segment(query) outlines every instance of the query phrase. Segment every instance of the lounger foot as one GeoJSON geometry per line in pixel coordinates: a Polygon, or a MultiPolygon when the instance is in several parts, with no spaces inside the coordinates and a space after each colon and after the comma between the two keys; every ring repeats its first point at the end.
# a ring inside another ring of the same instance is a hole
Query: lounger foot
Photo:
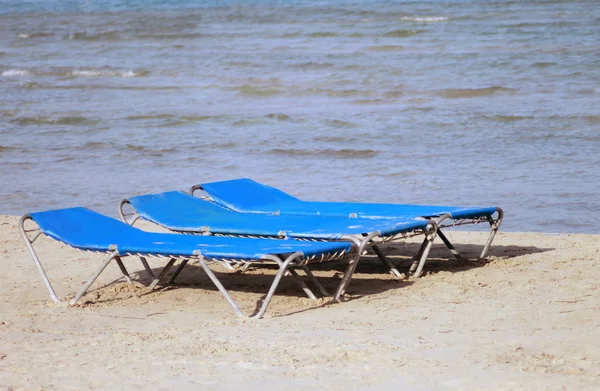
{"type": "Polygon", "coordinates": [[[466,261],[455,248],[442,231],[438,229],[437,234],[447,247],[455,258],[456,258],[458,262],[462,264],[462,263],[467,262],[466,261]]]}
{"type": "Polygon", "coordinates": [[[241,317],[246,317],[259,319],[263,317],[282,278],[291,263],[303,257],[303,252],[298,252],[289,256],[286,260],[282,262],[279,269],[267,294],[264,299],[261,299],[258,310],[250,316],[244,314],[228,292],[210,268],[201,254],[196,257],[198,261],[205,272],[217,288],[229,303],[236,314],[241,317]]]}
{"type": "Polygon", "coordinates": [[[391,274],[396,277],[401,279],[405,278],[405,275],[398,270],[379,248],[379,247],[375,245],[371,245],[371,247],[377,256],[380,261],[386,266],[390,274],[391,274]]]}
{"type": "Polygon", "coordinates": [[[487,241],[480,255],[480,259],[484,259],[487,257],[489,249],[503,220],[503,211],[501,208],[497,208],[498,218],[494,219],[490,216],[486,217],[491,227],[491,231],[487,241]]]}
{"type": "Polygon", "coordinates": [[[175,258],[171,258],[167,264],[163,269],[159,275],[159,276],[155,278],[149,286],[148,288],[151,290],[155,289],[156,286],[160,281],[168,272],[176,260],[175,258]]]}
{"type": "Polygon", "coordinates": [[[417,254],[413,263],[410,268],[409,273],[413,278],[419,278],[422,274],[426,261],[433,243],[436,236],[437,229],[437,225],[433,222],[432,222],[427,233],[425,238],[417,254]]]}
{"type": "Polygon", "coordinates": [[[94,282],[100,275],[105,269],[111,261],[117,258],[119,254],[116,250],[104,261],[96,271],[92,277],[87,281],[74,298],[70,301],[70,305],[75,305],[87,291],[94,282]]]}

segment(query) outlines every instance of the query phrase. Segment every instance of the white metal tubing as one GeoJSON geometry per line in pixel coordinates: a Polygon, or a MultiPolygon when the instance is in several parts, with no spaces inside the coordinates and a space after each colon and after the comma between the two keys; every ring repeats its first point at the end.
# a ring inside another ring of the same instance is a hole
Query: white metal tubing
{"type": "Polygon", "coordinates": [[[464,263],[465,261],[464,259],[460,254],[455,248],[445,235],[440,229],[439,230],[438,228],[437,233],[440,238],[444,243],[446,246],[454,256],[460,263],[464,263]]]}
{"type": "Polygon", "coordinates": [[[132,280],[120,257],[115,257],[115,261],[116,261],[123,275],[127,281],[127,282],[132,283],[134,282],[132,280]]]}
{"type": "Polygon", "coordinates": [[[157,278],[156,277],[149,265],[145,257],[141,256],[140,255],[140,260],[143,265],[143,266],[146,271],[151,277],[153,280],[157,278]]]}
{"type": "Polygon", "coordinates": [[[239,307],[209,267],[201,254],[198,254],[197,257],[198,261],[205,272],[217,288],[226,299],[232,307],[237,315],[241,317],[247,316],[241,311],[239,307]]]}
{"type": "Polygon", "coordinates": [[[149,286],[149,289],[153,290],[160,281],[167,273],[175,262],[176,260],[175,258],[171,258],[167,264],[163,269],[159,275],[155,278],[149,286]]]}
{"type": "Polygon", "coordinates": [[[324,297],[328,297],[331,296],[321,283],[320,283],[309,268],[305,265],[303,266],[301,266],[301,267],[309,278],[313,284],[314,284],[324,297]]]}
{"type": "Polygon", "coordinates": [[[292,276],[296,279],[301,288],[305,293],[311,300],[315,301],[318,299],[317,298],[304,281],[293,268],[288,268],[288,270],[292,276]]]}
{"type": "Polygon", "coordinates": [[[291,263],[297,259],[301,259],[304,255],[302,252],[298,251],[298,252],[291,254],[283,263],[275,277],[275,278],[263,303],[258,313],[252,316],[252,317],[257,319],[262,318],[278,286],[283,275],[291,263]]]}
{"type": "Polygon", "coordinates": [[[373,244],[371,247],[377,256],[380,261],[387,267],[389,272],[393,275],[400,278],[404,277],[404,274],[400,273],[397,269],[379,248],[377,245],[373,244]]]}
{"type": "MultiPolygon", "coordinates": [[[[300,286],[301,288],[309,298],[313,300],[317,300],[317,298],[307,285],[297,273],[297,272],[289,267],[288,272],[293,276],[300,286]]],[[[270,260],[274,262],[281,268],[284,262],[279,256],[271,255],[265,255],[260,259],[265,259],[270,260]]]]}
{"type": "MultiPolygon", "coordinates": [[[[422,244],[417,257],[418,259],[414,261],[419,263],[416,264],[416,270],[413,277],[417,278],[421,276],[422,272],[431,248],[437,233],[437,225],[434,220],[430,220],[428,228],[424,242],[422,244]]],[[[411,267],[411,272],[415,268],[415,262],[411,267]]]]}
{"type": "MultiPolygon", "coordinates": [[[[32,242],[27,235],[25,231],[24,224],[26,220],[33,220],[30,215],[24,215],[20,220],[18,224],[21,233],[27,247],[41,275],[43,281],[53,301],[56,303],[60,302],[60,300],[56,294],[51,284],[41,263],[33,247],[32,242]]],[[[39,236],[37,234],[36,238],[39,236]]]]}
{"type": "Polygon", "coordinates": [[[178,275],[179,275],[189,261],[188,259],[184,259],[178,266],[175,271],[171,277],[168,282],[168,284],[173,284],[178,275]]]}
{"type": "Polygon", "coordinates": [[[494,220],[491,216],[488,217],[488,221],[492,229],[485,245],[480,256],[482,259],[486,257],[490,247],[501,224],[503,219],[504,214],[502,208],[497,208],[498,217],[494,220]]]}
{"type": "Polygon", "coordinates": [[[94,274],[86,283],[80,290],[76,296],[70,301],[70,305],[76,304],[79,300],[86,292],[93,283],[99,276],[104,270],[112,260],[119,256],[119,252],[115,250],[100,266],[94,274]]]}
{"type": "Polygon", "coordinates": [[[352,276],[356,268],[360,258],[367,244],[374,238],[381,235],[379,231],[374,231],[363,238],[359,239],[353,236],[344,236],[340,239],[350,240],[355,245],[357,250],[355,256],[350,259],[349,264],[336,293],[333,299],[334,301],[338,301],[340,297],[344,295],[347,288],[350,282],[352,276]]]}

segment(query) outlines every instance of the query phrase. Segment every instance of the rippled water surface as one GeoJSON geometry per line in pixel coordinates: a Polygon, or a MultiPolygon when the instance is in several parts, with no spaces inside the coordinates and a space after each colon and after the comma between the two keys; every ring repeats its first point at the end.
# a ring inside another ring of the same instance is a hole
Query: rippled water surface
{"type": "Polygon", "coordinates": [[[83,205],[114,216],[119,199],[139,193],[186,188],[195,183],[248,176],[308,199],[499,206],[506,210],[504,229],[516,231],[600,232],[600,8],[596,1],[393,1],[349,2],[338,0],[306,1],[55,1],[28,2],[2,0],[0,10],[0,213],[18,214],[41,209],[83,205]]]}

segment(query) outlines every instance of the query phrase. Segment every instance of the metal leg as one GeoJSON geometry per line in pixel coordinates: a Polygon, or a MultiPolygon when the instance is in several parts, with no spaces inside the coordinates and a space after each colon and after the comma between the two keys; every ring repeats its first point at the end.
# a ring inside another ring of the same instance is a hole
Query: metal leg
{"type": "Polygon", "coordinates": [[[302,266],[301,267],[309,278],[313,284],[314,284],[324,297],[328,297],[332,295],[328,293],[328,292],[323,286],[316,278],[310,269],[309,269],[306,265],[302,266]]]}
{"type": "Polygon", "coordinates": [[[34,249],[32,244],[34,240],[30,240],[26,233],[24,226],[25,220],[31,220],[31,217],[29,215],[25,215],[20,219],[19,223],[19,228],[26,245],[36,265],[44,283],[53,301],[56,303],[60,302],[60,300],[56,294],[34,249]]]}
{"type": "MultiPolygon", "coordinates": [[[[258,312],[250,317],[255,318],[261,318],[264,314],[284,274],[291,263],[297,259],[301,259],[304,256],[302,252],[296,252],[288,257],[281,265],[267,294],[258,312]]],[[[232,307],[237,315],[244,318],[246,316],[240,309],[229,293],[224,287],[207,264],[204,258],[200,253],[197,256],[198,261],[205,272],[221,293],[226,299],[232,307]]]]}
{"type": "Polygon", "coordinates": [[[379,236],[381,234],[377,231],[371,233],[365,237],[361,240],[355,237],[351,236],[346,236],[342,238],[353,242],[357,248],[356,255],[350,259],[349,264],[336,293],[333,298],[334,301],[339,301],[340,297],[344,295],[349,284],[353,274],[356,269],[359,260],[367,244],[375,237],[379,236]]]}
{"type": "Polygon", "coordinates": [[[140,255],[140,260],[143,265],[143,266],[146,271],[151,277],[153,280],[157,278],[156,277],[153,272],[148,263],[145,257],[141,256],[140,255]]]}
{"type": "Polygon", "coordinates": [[[301,259],[303,256],[303,252],[296,252],[288,257],[283,263],[278,272],[264,301],[258,313],[252,316],[254,318],[262,318],[278,286],[283,275],[291,263],[297,259],[301,259]]]}
{"type": "Polygon", "coordinates": [[[154,289],[159,282],[167,273],[175,262],[176,260],[175,258],[171,258],[167,264],[163,269],[159,275],[159,276],[155,278],[149,286],[149,289],[154,289]]]}
{"type": "Polygon", "coordinates": [[[93,283],[99,276],[113,259],[117,258],[119,255],[117,251],[114,251],[100,266],[95,273],[86,283],[80,290],[74,298],[70,301],[70,305],[76,304],[79,300],[85,293],[93,283]]]}
{"type": "Polygon", "coordinates": [[[241,317],[245,316],[228,292],[221,283],[206,263],[202,255],[198,255],[198,261],[205,272],[217,288],[222,294],[226,299],[232,307],[237,315],[241,317]]]}
{"type": "Polygon", "coordinates": [[[403,273],[399,272],[397,269],[379,248],[379,247],[375,245],[371,245],[371,247],[377,256],[380,261],[387,267],[389,272],[393,275],[400,278],[404,278],[405,277],[403,273]]]}
{"type": "Polygon", "coordinates": [[[317,300],[317,298],[304,281],[293,268],[287,268],[290,273],[296,280],[302,289],[308,297],[312,300],[317,300]]]}
{"type": "Polygon", "coordinates": [[[416,278],[420,277],[422,273],[425,264],[437,232],[437,224],[431,220],[426,233],[426,236],[420,248],[415,261],[412,265],[409,272],[410,273],[414,272],[413,276],[416,278]]]}
{"type": "Polygon", "coordinates": [[[189,261],[188,259],[184,259],[178,266],[177,268],[171,277],[168,282],[168,284],[173,284],[175,280],[180,273],[184,268],[188,262],[189,261]]]}
{"type": "Polygon", "coordinates": [[[116,258],[115,256],[115,261],[116,261],[123,275],[127,281],[127,282],[132,283],[134,283],[133,282],[130,276],[121,259],[117,256],[116,258]]]}
{"type": "Polygon", "coordinates": [[[460,263],[464,263],[465,261],[464,259],[455,248],[445,235],[439,228],[437,231],[438,236],[439,236],[446,246],[454,256],[460,263]]]}
{"type": "Polygon", "coordinates": [[[421,256],[416,272],[414,273],[414,277],[417,278],[421,276],[422,272],[431,248],[435,237],[435,233],[431,235],[431,239],[427,239],[427,243],[425,247],[422,252],[421,256]]]}
{"type": "Polygon", "coordinates": [[[495,220],[490,216],[487,217],[489,223],[491,227],[491,231],[487,241],[484,247],[480,256],[482,259],[486,257],[490,247],[500,226],[503,219],[503,210],[497,207],[498,218],[495,220]]]}

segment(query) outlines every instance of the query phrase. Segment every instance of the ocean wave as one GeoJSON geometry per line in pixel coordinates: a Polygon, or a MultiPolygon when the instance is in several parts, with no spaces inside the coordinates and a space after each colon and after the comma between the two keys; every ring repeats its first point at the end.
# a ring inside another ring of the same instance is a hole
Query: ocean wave
{"type": "Polygon", "coordinates": [[[517,92],[517,90],[512,88],[508,88],[499,86],[488,87],[471,89],[445,89],[437,91],[436,95],[445,98],[452,99],[469,98],[486,96],[493,95],[499,93],[506,93],[513,94],[517,92]]]}
{"type": "Polygon", "coordinates": [[[583,117],[585,121],[591,123],[595,124],[600,123],[600,115],[588,115],[583,117]]]}
{"type": "Polygon", "coordinates": [[[310,62],[306,62],[292,65],[291,68],[303,69],[305,70],[320,69],[324,69],[331,68],[335,66],[335,64],[330,63],[326,62],[322,63],[309,61],[310,62]]]}
{"type": "Polygon", "coordinates": [[[134,144],[125,144],[125,146],[118,148],[125,151],[138,152],[143,152],[148,155],[153,156],[161,156],[164,154],[171,153],[176,151],[175,147],[155,149],[148,147],[140,145],[134,144]]]}
{"type": "Polygon", "coordinates": [[[93,141],[89,141],[82,145],[81,148],[94,150],[99,149],[111,148],[114,147],[110,144],[105,142],[93,141]]]}
{"type": "Polygon", "coordinates": [[[553,62],[536,62],[532,64],[531,63],[531,67],[538,68],[547,68],[553,66],[558,65],[557,63],[553,62]]]}
{"type": "Polygon", "coordinates": [[[114,31],[106,31],[104,32],[91,33],[85,32],[72,32],[65,37],[66,39],[71,40],[96,41],[104,40],[113,41],[122,40],[121,36],[118,32],[114,31]]]}
{"type": "Polygon", "coordinates": [[[340,34],[333,32],[315,32],[311,33],[308,33],[307,35],[308,37],[317,38],[323,38],[336,37],[340,36],[340,34]]]}
{"type": "Polygon", "coordinates": [[[18,117],[10,122],[15,123],[21,125],[92,125],[98,123],[98,120],[95,120],[80,116],[51,117],[35,116],[27,116],[23,117],[18,117]]]}
{"type": "Polygon", "coordinates": [[[366,96],[370,96],[376,94],[376,91],[366,90],[351,89],[343,90],[337,90],[326,89],[322,90],[317,90],[314,92],[323,92],[327,94],[327,96],[334,97],[351,97],[366,96]]]}
{"type": "Polygon", "coordinates": [[[428,30],[403,30],[399,29],[401,30],[395,30],[384,33],[382,36],[387,37],[401,38],[405,38],[417,35],[425,32],[428,30]]]}
{"type": "Polygon", "coordinates": [[[332,149],[310,150],[302,149],[292,149],[274,148],[269,151],[269,153],[280,155],[295,156],[322,156],[327,157],[350,158],[371,158],[377,155],[377,151],[369,149],[342,149],[338,150],[332,149]]]}
{"type": "Polygon", "coordinates": [[[422,23],[431,23],[448,21],[449,19],[448,17],[440,16],[421,17],[417,16],[406,16],[401,18],[401,20],[422,23]]]}
{"type": "Polygon", "coordinates": [[[393,52],[402,51],[405,49],[404,46],[398,45],[379,45],[375,46],[369,46],[365,48],[365,50],[375,52],[393,52]]]}
{"type": "Polygon", "coordinates": [[[234,89],[238,90],[241,94],[245,95],[265,97],[276,95],[281,93],[282,91],[277,88],[273,87],[267,87],[247,85],[243,85],[234,89]]]}
{"type": "Polygon", "coordinates": [[[74,77],[120,77],[124,78],[141,77],[149,75],[151,72],[145,69],[135,70],[124,70],[120,71],[114,70],[87,69],[79,70],[78,69],[70,71],[70,75],[74,77]]]}
{"type": "Polygon", "coordinates": [[[32,73],[27,70],[19,69],[12,69],[4,71],[0,74],[4,77],[14,77],[27,76],[31,74],[32,73]]]}
{"type": "Polygon", "coordinates": [[[353,100],[351,103],[359,105],[372,105],[383,104],[387,104],[391,102],[390,100],[378,99],[360,99],[356,100],[353,100]]]}
{"type": "Polygon", "coordinates": [[[338,143],[355,142],[359,140],[355,137],[349,136],[317,136],[312,139],[317,142],[323,142],[338,143]]]}
{"type": "Polygon", "coordinates": [[[484,118],[491,120],[501,122],[512,122],[526,120],[532,119],[535,117],[531,116],[509,115],[495,115],[493,116],[487,116],[484,118]]]}
{"type": "Polygon", "coordinates": [[[278,121],[287,121],[291,120],[291,117],[283,113],[270,113],[272,114],[268,114],[264,117],[271,119],[274,119],[278,121]]]}
{"type": "Polygon", "coordinates": [[[336,119],[334,120],[326,120],[326,124],[332,127],[339,128],[355,128],[358,126],[355,122],[340,120],[336,119]]]}
{"type": "Polygon", "coordinates": [[[141,120],[162,119],[170,119],[175,118],[177,117],[173,114],[151,114],[147,115],[144,115],[128,116],[124,119],[129,120],[141,120]]]}
{"type": "Polygon", "coordinates": [[[36,38],[49,37],[54,36],[54,33],[46,32],[34,32],[30,33],[21,33],[17,34],[17,37],[23,39],[36,38]]]}
{"type": "Polygon", "coordinates": [[[20,149],[21,148],[10,146],[8,146],[0,145],[0,153],[5,152],[15,151],[20,149]]]}
{"type": "Polygon", "coordinates": [[[151,72],[147,69],[123,70],[107,68],[102,68],[76,69],[65,67],[58,67],[47,70],[41,69],[32,70],[18,69],[10,69],[2,72],[1,75],[5,77],[36,76],[78,77],[119,77],[124,78],[141,77],[149,75],[151,72]]]}

